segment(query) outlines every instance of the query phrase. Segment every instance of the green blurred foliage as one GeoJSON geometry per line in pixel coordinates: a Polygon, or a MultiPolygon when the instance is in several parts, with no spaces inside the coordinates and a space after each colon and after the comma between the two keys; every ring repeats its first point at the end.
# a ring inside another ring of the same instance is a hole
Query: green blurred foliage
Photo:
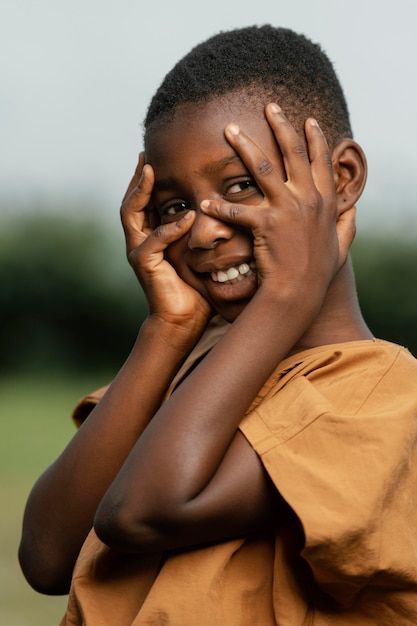
{"type": "Polygon", "coordinates": [[[417,237],[413,235],[399,235],[377,234],[372,236],[363,234],[353,245],[353,258],[360,303],[365,318],[375,336],[406,346],[417,357],[417,237]]]}
{"type": "MultiPolygon", "coordinates": [[[[146,314],[146,302],[135,277],[126,262],[121,228],[116,233],[96,220],[57,214],[44,214],[36,212],[2,221],[0,237],[0,371],[42,370],[54,367],[69,371],[82,372],[117,369],[128,354],[140,325],[146,314]]],[[[384,235],[362,235],[354,245],[353,254],[360,300],[365,318],[375,335],[407,346],[417,355],[417,287],[416,283],[417,255],[416,240],[384,235]]]]}
{"type": "Polygon", "coordinates": [[[136,279],[125,260],[122,233],[109,233],[109,229],[93,220],[52,215],[27,214],[1,224],[0,247],[0,371],[47,368],[53,366],[75,371],[106,370],[122,362],[129,352],[140,324],[146,314],[146,302],[136,279]]]}

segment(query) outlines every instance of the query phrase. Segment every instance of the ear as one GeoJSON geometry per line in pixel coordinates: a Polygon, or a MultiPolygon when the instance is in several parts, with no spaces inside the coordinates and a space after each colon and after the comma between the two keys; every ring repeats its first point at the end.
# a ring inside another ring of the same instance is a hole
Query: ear
{"type": "Polygon", "coordinates": [[[337,199],[337,209],[338,215],[341,215],[344,211],[353,207],[360,197],[365,185],[367,176],[367,164],[365,155],[361,147],[352,139],[344,139],[334,147],[332,154],[332,161],[337,199]]]}

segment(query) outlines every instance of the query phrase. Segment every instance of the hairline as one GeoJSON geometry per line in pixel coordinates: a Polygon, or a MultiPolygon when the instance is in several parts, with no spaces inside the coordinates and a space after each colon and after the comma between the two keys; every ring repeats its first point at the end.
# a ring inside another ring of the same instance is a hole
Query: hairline
{"type": "MultiPolygon", "coordinates": [[[[142,123],[144,143],[146,144],[153,130],[160,130],[164,125],[174,122],[177,114],[185,110],[194,108],[202,110],[214,102],[228,109],[232,100],[234,111],[238,107],[237,98],[239,97],[242,103],[242,110],[248,110],[248,104],[254,104],[253,113],[264,118],[265,106],[271,102],[276,102],[282,106],[284,112],[298,132],[302,132],[307,118],[313,116],[321,123],[320,116],[315,112],[301,114],[302,105],[297,103],[297,99],[293,96],[287,87],[282,85],[273,86],[265,85],[259,81],[252,81],[247,84],[224,91],[212,94],[209,99],[192,99],[178,103],[154,119],[146,126],[146,120],[142,123]],[[280,91],[283,98],[276,98],[280,91]]],[[[330,147],[334,147],[345,138],[353,139],[353,134],[350,128],[344,132],[325,133],[330,147]]]]}

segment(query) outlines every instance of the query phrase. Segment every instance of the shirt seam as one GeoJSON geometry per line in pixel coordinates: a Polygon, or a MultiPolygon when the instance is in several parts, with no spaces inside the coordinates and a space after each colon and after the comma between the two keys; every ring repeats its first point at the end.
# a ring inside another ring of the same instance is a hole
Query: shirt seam
{"type": "Polygon", "coordinates": [[[278,446],[284,444],[292,439],[302,432],[318,419],[330,412],[328,410],[324,410],[315,416],[305,424],[299,424],[295,431],[286,436],[286,434],[290,429],[294,429],[294,423],[291,423],[281,429],[280,433],[275,432],[267,425],[259,411],[255,409],[255,412],[267,431],[268,435],[257,441],[257,445],[261,444],[268,441],[271,441],[271,446],[263,452],[265,453],[278,446]]]}
{"type": "Polygon", "coordinates": [[[365,397],[362,402],[357,408],[353,415],[357,415],[362,408],[376,389],[384,379],[389,372],[391,371],[399,357],[403,349],[404,348],[400,347],[399,348],[392,361],[387,367],[378,380],[369,391],[365,397]]]}

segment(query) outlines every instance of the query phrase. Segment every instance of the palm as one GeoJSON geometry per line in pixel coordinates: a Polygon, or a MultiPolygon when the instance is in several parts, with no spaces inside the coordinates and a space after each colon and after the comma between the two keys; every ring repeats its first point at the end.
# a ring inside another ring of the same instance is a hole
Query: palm
{"type": "Polygon", "coordinates": [[[182,280],[168,261],[163,258],[161,253],[161,258],[148,277],[145,284],[141,281],[148,298],[151,312],[156,313],[171,322],[175,322],[180,323],[187,320],[208,318],[210,311],[210,307],[207,301],[194,289],[182,280]]]}

